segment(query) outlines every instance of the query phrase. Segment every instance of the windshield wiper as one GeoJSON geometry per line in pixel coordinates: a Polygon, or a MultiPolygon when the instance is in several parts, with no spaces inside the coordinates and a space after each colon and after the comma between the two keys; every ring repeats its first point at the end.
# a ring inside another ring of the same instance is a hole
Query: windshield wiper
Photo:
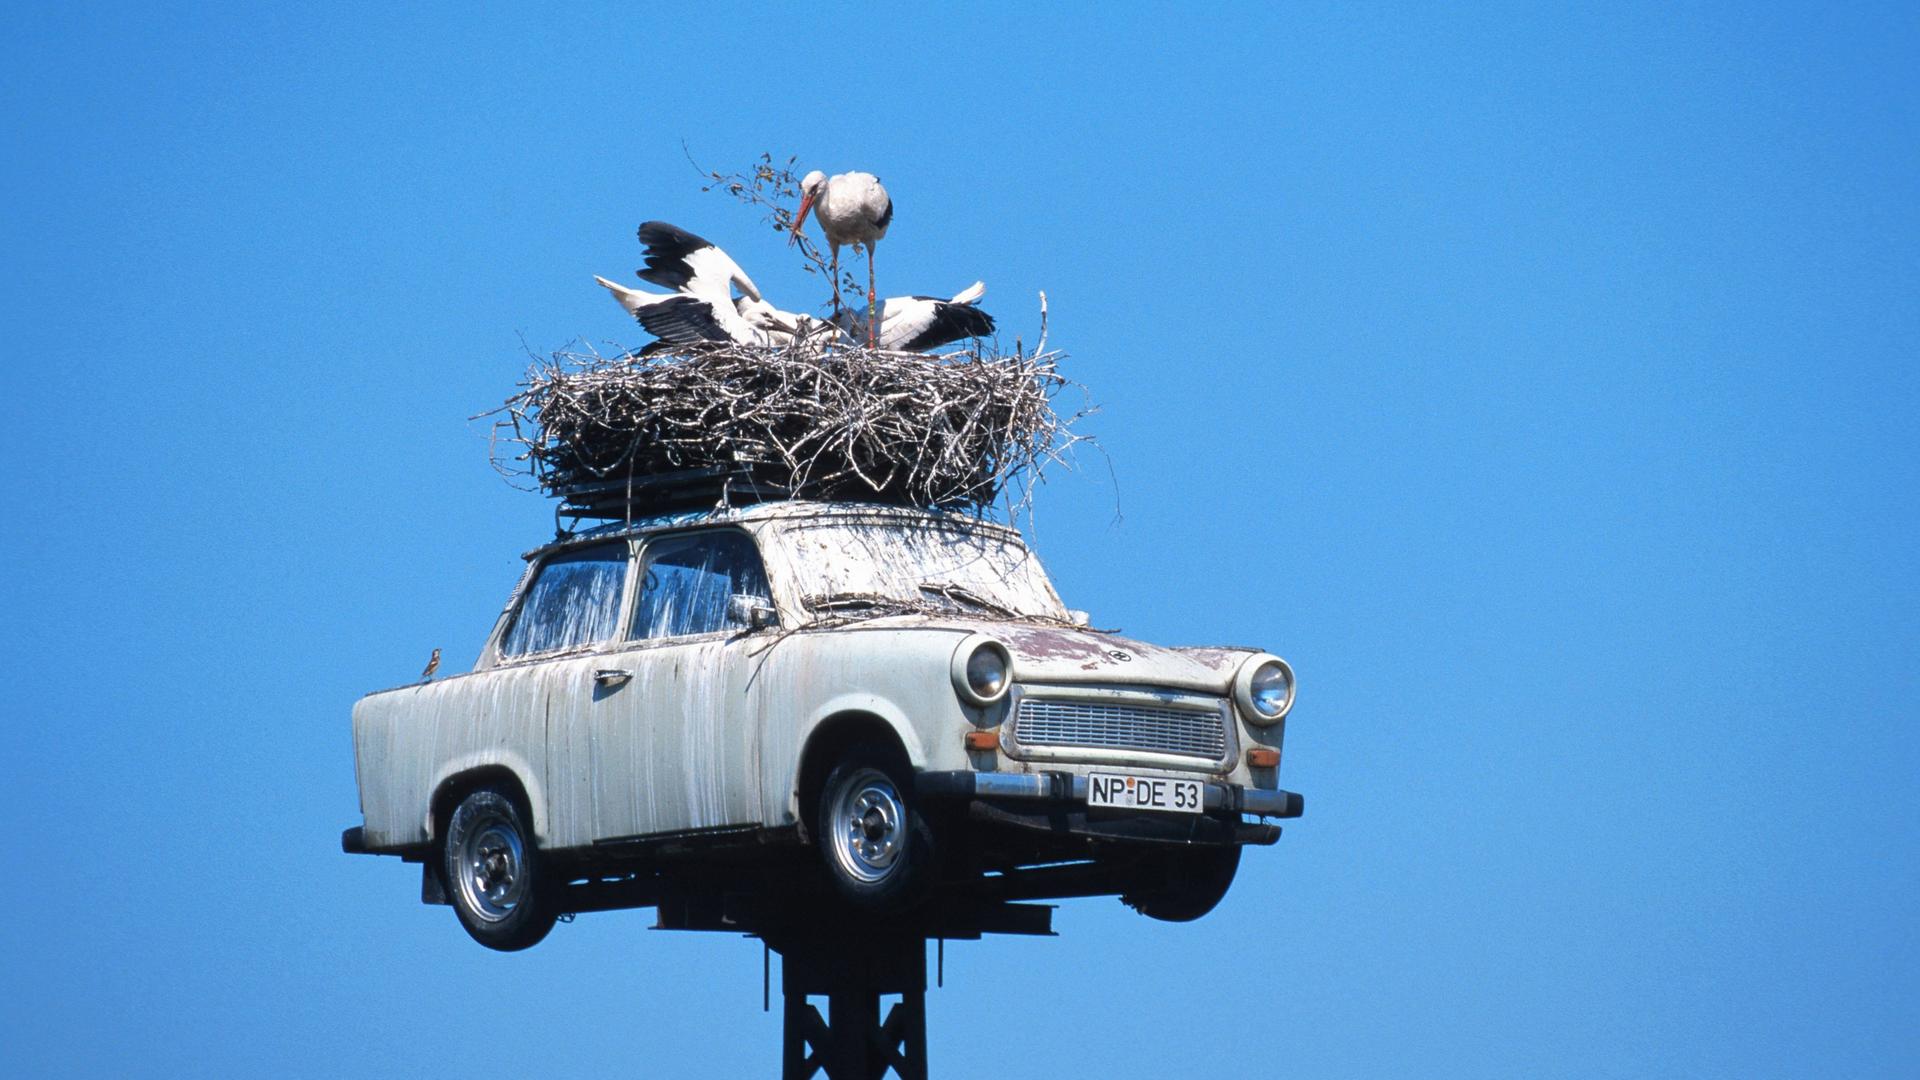
{"type": "Polygon", "coordinates": [[[803,603],[811,611],[834,611],[865,608],[902,608],[911,606],[908,602],[881,594],[844,592],[803,597],[803,603]]]}
{"type": "Polygon", "coordinates": [[[989,613],[1009,618],[1018,618],[1018,613],[1007,607],[985,597],[962,585],[946,582],[923,582],[918,586],[921,591],[955,602],[966,604],[989,613]]]}

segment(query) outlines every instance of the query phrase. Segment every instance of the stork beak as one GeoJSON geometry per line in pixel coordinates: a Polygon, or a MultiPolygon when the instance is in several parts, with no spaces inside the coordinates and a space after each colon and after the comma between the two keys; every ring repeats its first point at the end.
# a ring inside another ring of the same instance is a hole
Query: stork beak
{"type": "Polygon", "coordinates": [[[790,245],[795,242],[813,204],[815,197],[811,194],[806,194],[803,198],[791,229],[789,241],[790,245]]]}

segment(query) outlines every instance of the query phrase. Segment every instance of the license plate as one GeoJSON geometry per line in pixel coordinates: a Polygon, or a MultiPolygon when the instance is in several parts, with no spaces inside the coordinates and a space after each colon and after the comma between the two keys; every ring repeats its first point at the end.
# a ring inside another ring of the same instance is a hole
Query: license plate
{"type": "Polygon", "coordinates": [[[1088,807],[1093,808],[1158,811],[1180,813],[1199,813],[1203,812],[1202,783],[1192,780],[1152,778],[1096,773],[1088,776],[1088,807]]]}

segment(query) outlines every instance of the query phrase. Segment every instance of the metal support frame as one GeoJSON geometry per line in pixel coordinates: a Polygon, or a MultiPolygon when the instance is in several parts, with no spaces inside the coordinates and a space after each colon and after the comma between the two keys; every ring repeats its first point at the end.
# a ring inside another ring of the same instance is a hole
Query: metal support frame
{"type": "Polygon", "coordinates": [[[830,1080],[877,1080],[890,1070],[903,1080],[926,1080],[928,1073],[925,997],[926,983],[925,937],[892,935],[834,941],[819,937],[768,945],[782,954],[783,1026],[782,1077],[786,1080],[805,1080],[822,1072],[830,1080]],[[827,1012],[823,1015],[810,998],[826,997],[827,1012]],[[898,999],[882,1012],[883,998],[897,995],[898,999]]]}
{"type": "Polygon", "coordinates": [[[802,1080],[823,1074],[829,1080],[877,1080],[891,1072],[904,1080],[926,1080],[928,1073],[926,1025],[927,951],[928,941],[976,940],[986,934],[1051,935],[1052,906],[981,897],[946,898],[894,916],[880,916],[851,910],[832,896],[802,888],[770,889],[763,883],[684,882],[667,885],[658,902],[659,929],[739,932],[760,937],[770,951],[780,953],[783,1006],[782,1075],[785,1080],[802,1080]],[[825,1012],[815,1002],[824,998],[825,1012]]]}

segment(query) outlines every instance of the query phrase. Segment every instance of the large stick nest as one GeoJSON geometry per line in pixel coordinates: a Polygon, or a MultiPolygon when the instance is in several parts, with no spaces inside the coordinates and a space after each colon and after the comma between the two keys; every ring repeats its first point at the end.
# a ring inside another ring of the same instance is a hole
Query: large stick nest
{"type": "Polygon", "coordinates": [[[497,411],[495,465],[511,477],[529,477],[551,494],[708,469],[798,497],[893,502],[940,509],[983,509],[1005,494],[1024,502],[1043,469],[1084,438],[1069,429],[1088,409],[1064,417],[1054,408],[1055,395],[1069,383],[1057,372],[1055,351],[1000,353],[983,346],[941,356],[802,343],[778,348],[708,343],[646,358],[563,351],[533,365],[519,391],[497,411]]]}

